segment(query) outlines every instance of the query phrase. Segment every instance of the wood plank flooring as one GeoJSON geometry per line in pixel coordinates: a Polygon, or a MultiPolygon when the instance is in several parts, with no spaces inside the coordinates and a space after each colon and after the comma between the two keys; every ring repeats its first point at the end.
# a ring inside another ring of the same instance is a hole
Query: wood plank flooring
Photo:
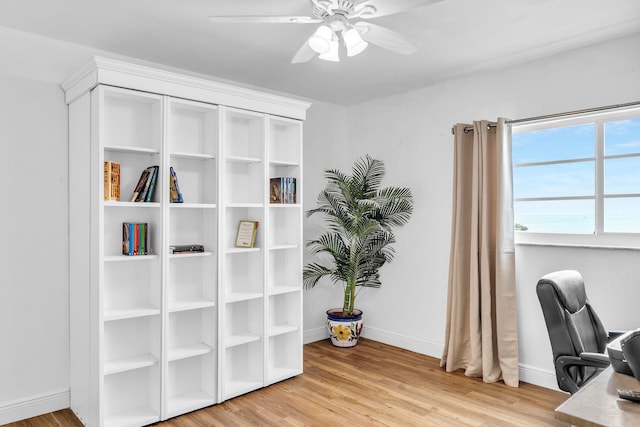
{"type": "MultiPolygon", "coordinates": [[[[439,367],[440,360],[362,338],[357,346],[351,349],[334,348],[327,339],[304,346],[304,374],[220,404],[155,424],[161,427],[250,426],[569,426],[554,418],[554,409],[567,398],[567,394],[523,383],[517,388],[508,387],[502,383],[484,384],[481,379],[465,377],[462,372],[448,373],[439,367]]],[[[71,410],[67,409],[7,425],[11,427],[81,427],[71,410]]]]}

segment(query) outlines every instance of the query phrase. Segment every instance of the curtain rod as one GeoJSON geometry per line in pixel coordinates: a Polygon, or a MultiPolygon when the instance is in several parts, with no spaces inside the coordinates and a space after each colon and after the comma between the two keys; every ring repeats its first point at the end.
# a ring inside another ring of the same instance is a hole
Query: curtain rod
{"type": "MultiPolygon", "coordinates": [[[[525,118],[513,120],[506,120],[505,123],[510,124],[514,124],[540,120],[549,119],[567,116],[583,114],[622,108],[631,107],[640,105],[640,100],[635,102],[633,102],[622,104],[617,104],[606,106],[573,111],[525,118]]],[[[467,133],[473,131],[473,127],[465,127],[463,132],[467,133]]],[[[487,128],[495,127],[496,123],[489,123],[487,128]]],[[[452,127],[452,135],[454,132],[455,127],[452,127]]]]}

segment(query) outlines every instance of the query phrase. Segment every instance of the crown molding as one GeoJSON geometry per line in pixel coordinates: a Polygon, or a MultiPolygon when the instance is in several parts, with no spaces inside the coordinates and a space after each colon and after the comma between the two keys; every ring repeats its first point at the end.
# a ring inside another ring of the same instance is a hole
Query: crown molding
{"type": "Polygon", "coordinates": [[[266,113],[303,120],[306,118],[306,111],[311,104],[307,102],[259,91],[235,86],[228,84],[202,78],[185,75],[174,72],[102,57],[94,56],[91,61],[73,75],[60,84],[65,93],[65,102],[69,104],[98,85],[101,84],[172,96],[187,99],[266,113]]]}

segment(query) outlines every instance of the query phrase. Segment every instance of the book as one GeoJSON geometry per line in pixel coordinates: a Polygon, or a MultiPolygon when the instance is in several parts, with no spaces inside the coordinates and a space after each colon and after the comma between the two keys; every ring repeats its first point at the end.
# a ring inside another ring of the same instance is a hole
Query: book
{"type": "Polygon", "coordinates": [[[270,203],[282,203],[282,196],[281,179],[279,178],[271,178],[270,181],[270,203]]]}
{"type": "Polygon", "coordinates": [[[139,250],[140,241],[139,236],[139,223],[134,223],[133,236],[133,242],[134,240],[133,249],[133,255],[140,255],[139,250]]]}
{"type": "Polygon", "coordinates": [[[178,182],[177,176],[173,167],[170,167],[170,203],[183,203],[183,197],[179,187],[178,182]]]}
{"type": "Polygon", "coordinates": [[[270,203],[276,203],[291,204],[296,203],[297,198],[296,191],[296,178],[290,177],[279,177],[270,179],[270,191],[269,189],[270,197],[270,203]]]}
{"type": "Polygon", "coordinates": [[[104,161],[104,201],[120,201],[120,164],[114,161],[104,161]]]}
{"type": "Polygon", "coordinates": [[[133,256],[133,243],[132,239],[133,233],[133,223],[123,223],[122,231],[123,235],[122,240],[122,254],[124,255],[133,256]]]}
{"type": "Polygon", "coordinates": [[[147,178],[144,185],[142,189],[136,198],[135,202],[145,202],[149,191],[155,168],[155,166],[151,166],[145,169],[148,173],[147,174],[147,178]]]}
{"type": "Polygon", "coordinates": [[[159,168],[158,166],[153,166],[153,172],[150,183],[149,189],[147,193],[144,201],[147,202],[151,202],[153,199],[153,195],[155,190],[156,184],[159,168]]]}
{"type": "Polygon", "coordinates": [[[237,233],[235,246],[241,248],[254,248],[255,240],[259,223],[258,221],[240,220],[237,233]]]}
{"type": "Polygon", "coordinates": [[[172,245],[168,248],[171,254],[190,253],[201,253],[205,252],[203,245],[199,244],[187,244],[185,245],[172,245]]]}
{"type": "Polygon", "coordinates": [[[143,189],[146,184],[149,173],[147,169],[145,169],[142,173],[136,186],[129,200],[131,202],[135,202],[138,196],[143,189]]]}

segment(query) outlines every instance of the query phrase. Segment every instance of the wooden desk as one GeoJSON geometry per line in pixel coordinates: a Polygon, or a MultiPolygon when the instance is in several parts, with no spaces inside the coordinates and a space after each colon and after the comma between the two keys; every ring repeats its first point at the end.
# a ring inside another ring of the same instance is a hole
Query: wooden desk
{"type": "Polygon", "coordinates": [[[617,373],[609,366],[585,386],[556,408],[555,413],[556,418],[580,427],[604,426],[611,427],[627,427],[640,426],[640,403],[635,403],[618,398],[616,389],[626,389],[640,391],[640,382],[632,376],[617,373]]]}

